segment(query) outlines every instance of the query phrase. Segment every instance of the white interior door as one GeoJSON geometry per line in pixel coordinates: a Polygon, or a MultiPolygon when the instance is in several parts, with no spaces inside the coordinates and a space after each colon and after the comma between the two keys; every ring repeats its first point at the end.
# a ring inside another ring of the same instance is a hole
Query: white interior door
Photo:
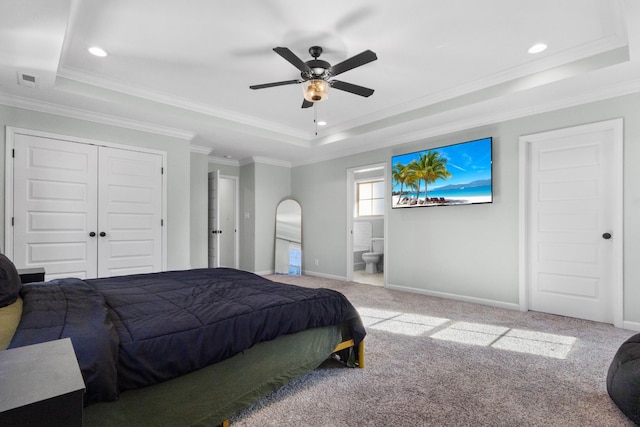
{"type": "Polygon", "coordinates": [[[96,181],[97,159],[95,146],[58,140],[29,135],[16,134],[14,142],[14,195],[13,260],[18,268],[45,267],[47,278],[68,277],[89,278],[96,277],[97,240],[97,204],[96,181]]]}
{"type": "Polygon", "coordinates": [[[208,266],[211,268],[215,268],[220,267],[220,236],[219,232],[220,228],[219,219],[219,199],[218,195],[220,182],[220,172],[217,170],[208,174],[209,184],[209,207],[208,211],[209,225],[208,229],[209,231],[208,241],[209,245],[208,252],[208,266]]]}
{"type": "Polygon", "coordinates": [[[161,271],[162,263],[162,156],[150,153],[138,152],[107,147],[99,147],[99,202],[98,229],[99,277],[156,272],[161,271]]]}
{"type": "Polygon", "coordinates": [[[236,237],[237,233],[236,222],[237,215],[236,208],[237,181],[233,178],[227,177],[220,177],[219,184],[218,200],[220,200],[218,213],[219,229],[219,246],[220,266],[223,267],[237,268],[236,245],[236,237]]]}
{"type": "Polygon", "coordinates": [[[541,134],[527,138],[526,150],[528,159],[527,212],[526,230],[527,274],[529,309],[539,311],[614,324],[621,276],[621,254],[616,250],[622,246],[621,221],[617,219],[621,212],[621,182],[617,177],[621,167],[616,158],[620,151],[616,147],[616,139],[621,133],[620,129],[599,125],[591,125],[541,134]]]}
{"type": "Polygon", "coordinates": [[[45,267],[47,280],[63,277],[92,278],[126,274],[160,271],[163,266],[162,218],[163,202],[162,155],[101,146],[83,142],[74,142],[38,134],[11,133],[6,147],[13,148],[13,156],[8,164],[10,187],[6,203],[9,216],[13,222],[6,231],[9,251],[18,268],[45,267]]]}
{"type": "Polygon", "coordinates": [[[237,239],[237,178],[221,176],[219,171],[209,172],[209,248],[208,253],[209,259],[208,266],[212,268],[221,267],[238,268],[237,239]]]}

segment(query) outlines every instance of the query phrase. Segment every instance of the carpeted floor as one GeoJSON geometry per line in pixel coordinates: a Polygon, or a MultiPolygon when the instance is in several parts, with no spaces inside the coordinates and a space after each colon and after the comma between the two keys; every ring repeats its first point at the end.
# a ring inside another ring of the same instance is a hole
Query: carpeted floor
{"type": "Polygon", "coordinates": [[[272,280],[312,287],[324,287],[342,291],[358,309],[367,327],[365,369],[350,369],[330,360],[311,373],[284,387],[231,419],[231,426],[550,426],[633,426],[608,397],[605,381],[608,367],[619,345],[634,333],[604,324],[534,312],[525,313],[389,290],[384,288],[313,277],[270,276],[272,280]]]}

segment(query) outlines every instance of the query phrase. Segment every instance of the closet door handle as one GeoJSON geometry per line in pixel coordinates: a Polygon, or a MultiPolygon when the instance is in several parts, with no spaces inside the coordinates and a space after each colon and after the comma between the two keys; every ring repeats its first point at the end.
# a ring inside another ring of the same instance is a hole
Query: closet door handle
{"type": "Polygon", "coordinates": [[[105,237],[106,235],[106,234],[104,231],[99,233],[100,237],[105,237]]]}
{"type": "Polygon", "coordinates": [[[96,235],[96,233],[92,231],[92,232],[89,233],[90,238],[91,237],[95,237],[96,235]]]}

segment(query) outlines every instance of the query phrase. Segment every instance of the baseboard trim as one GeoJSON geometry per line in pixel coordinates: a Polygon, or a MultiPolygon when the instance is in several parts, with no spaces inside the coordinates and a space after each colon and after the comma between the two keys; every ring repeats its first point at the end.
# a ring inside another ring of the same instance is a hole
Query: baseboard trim
{"type": "Polygon", "coordinates": [[[391,284],[387,284],[385,287],[389,289],[420,294],[435,297],[454,300],[471,303],[478,304],[511,310],[519,310],[520,308],[518,303],[510,303],[486,299],[441,292],[409,287],[391,284]]]}
{"type": "Polygon", "coordinates": [[[342,276],[329,275],[327,274],[305,270],[303,272],[304,276],[305,275],[335,280],[346,281],[346,277],[342,276]]]}
{"type": "Polygon", "coordinates": [[[640,331],[640,322],[624,321],[623,322],[623,328],[626,329],[634,331],[640,331]]]}
{"type": "Polygon", "coordinates": [[[265,271],[255,272],[253,273],[262,276],[271,275],[275,274],[274,270],[267,270],[265,271]]]}

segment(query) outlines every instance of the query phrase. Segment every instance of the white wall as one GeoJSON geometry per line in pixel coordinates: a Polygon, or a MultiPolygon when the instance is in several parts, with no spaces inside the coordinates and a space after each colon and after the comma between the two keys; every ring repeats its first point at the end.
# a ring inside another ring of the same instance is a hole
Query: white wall
{"type": "Polygon", "coordinates": [[[190,150],[188,141],[166,136],[138,131],[86,121],[0,105],[0,179],[1,204],[0,209],[0,243],[4,249],[5,138],[5,126],[9,126],[61,134],[71,136],[159,150],[167,152],[167,217],[164,222],[167,229],[167,269],[185,269],[190,267],[190,150]]]}
{"type": "Polygon", "coordinates": [[[389,284],[416,291],[461,297],[515,308],[518,304],[518,243],[519,235],[518,212],[519,190],[518,139],[522,135],[621,117],[625,119],[624,222],[625,253],[624,264],[624,320],[640,329],[640,262],[640,168],[640,94],[626,96],[482,127],[387,149],[378,150],[325,162],[295,167],[292,171],[292,193],[303,205],[304,266],[308,273],[341,278],[346,277],[346,169],[358,166],[389,161],[393,155],[490,136],[494,137],[494,203],[482,205],[437,207],[387,211],[387,279],[389,284]]]}

